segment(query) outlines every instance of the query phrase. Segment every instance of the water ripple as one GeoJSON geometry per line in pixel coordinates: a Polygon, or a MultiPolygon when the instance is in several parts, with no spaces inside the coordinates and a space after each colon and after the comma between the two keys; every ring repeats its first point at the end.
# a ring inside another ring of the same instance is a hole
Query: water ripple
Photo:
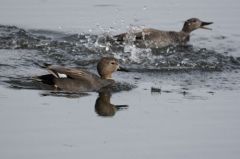
{"type": "MultiPolygon", "coordinates": [[[[82,67],[89,69],[95,69],[97,61],[103,56],[113,56],[119,59],[120,63],[133,72],[177,72],[193,70],[206,72],[211,71],[219,71],[239,69],[240,67],[240,57],[227,56],[227,54],[204,48],[200,48],[189,45],[185,46],[174,46],[158,49],[146,49],[138,48],[133,45],[117,43],[111,35],[105,34],[95,35],[82,33],[80,34],[70,34],[52,31],[42,30],[26,30],[13,26],[0,25],[0,51],[2,58],[0,60],[0,69],[1,75],[5,78],[22,76],[26,77],[36,72],[39,63],[47,63],[58,64],[82,67]],[[32,69],[27,69],[31,65],[32,69]],[[8,73],[12,72],[11,75],[8,73]]],[[[221,39],[226,37],[219,36],[220,40],[221,39]]]]}

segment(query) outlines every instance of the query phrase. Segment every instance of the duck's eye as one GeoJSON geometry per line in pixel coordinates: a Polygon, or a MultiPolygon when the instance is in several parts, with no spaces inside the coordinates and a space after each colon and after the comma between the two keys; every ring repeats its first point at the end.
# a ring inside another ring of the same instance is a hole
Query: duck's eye
{"type": "Polygon", "coordinates": [[[111,62],[112,65],[115,65],[115,62],[111,62]]]}

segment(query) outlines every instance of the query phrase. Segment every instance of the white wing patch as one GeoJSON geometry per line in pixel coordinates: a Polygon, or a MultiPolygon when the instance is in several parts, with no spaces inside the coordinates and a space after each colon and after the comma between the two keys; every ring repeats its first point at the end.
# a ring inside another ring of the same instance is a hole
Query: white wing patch
{"type": "Polygon", "coordinates": [[[58,73],[58,77],[61,78],[67,78],[67,75],[65,74],[58,73]]]}
{"type": "Polygon", "coordinates": [[[76,78],[89,78],[88,72],[87,74],[85,71],[78,69],[71,68],[73,69],[68,68],[64,68],[58,67],[60,68],[56,68],[52,67],[54,68],[49,68],[48,71],[57,78],[69,78],[67,77],[76,78]]]}

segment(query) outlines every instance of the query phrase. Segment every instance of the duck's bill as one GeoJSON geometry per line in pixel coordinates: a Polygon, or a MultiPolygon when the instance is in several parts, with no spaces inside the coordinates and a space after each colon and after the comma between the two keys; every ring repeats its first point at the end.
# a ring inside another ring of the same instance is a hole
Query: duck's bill
{"type": "Polygon", "coordinates": [[[120,66],[117,70],[117,71],[128,72],[129,72],[129,70],[120,66]]]}
{"type": "Polygon", "coordinates": [[[203,29],[212,30],[212,29],[205,26],[209,25],[214,23],[213,22],[202,22],[201,27],[203,29]]]}

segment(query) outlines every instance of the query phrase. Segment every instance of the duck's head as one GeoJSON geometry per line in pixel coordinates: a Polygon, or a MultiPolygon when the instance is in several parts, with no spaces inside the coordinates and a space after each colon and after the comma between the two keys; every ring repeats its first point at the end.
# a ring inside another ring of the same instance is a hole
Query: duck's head
{"type": "Polygon", "coordinates": [[[199,20],[201,19],[195,18],[190,18],[192,19],[188,19],[187,22],[186,20],[182,29],[182,31],[183,31],[187,33],[189,33],[199,28],[211,30],[212,29],[205,27],[208,25],[213,24],[213,22],[206,22],[199,20]]]}
{"type": "Polygon", "coordinates": [[[103,57],[99,62],[97,66],[97,70],[99,75],[100,75],[102,79],[112,79],[112,73],[116,71],[127,71],[127,70],[121,67],[120,66],[117,60],[118,59],[116,59],[112,57],[103,57]]]}

